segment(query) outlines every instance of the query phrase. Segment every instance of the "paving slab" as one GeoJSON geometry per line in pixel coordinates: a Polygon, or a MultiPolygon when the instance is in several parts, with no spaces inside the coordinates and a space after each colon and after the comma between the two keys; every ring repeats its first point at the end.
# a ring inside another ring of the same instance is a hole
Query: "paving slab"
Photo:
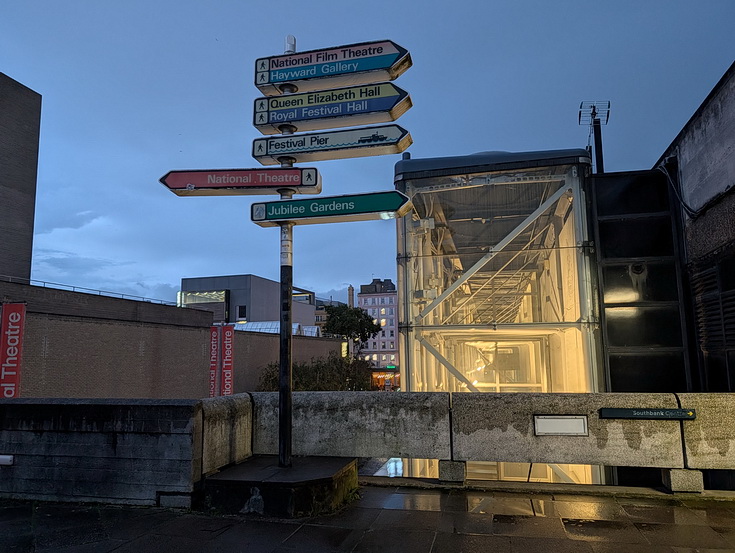
{"type": "Polygon", "coordinates": [[[152,553],[232,553],[251,550],[260,553],[356,551],[360,552],[442,553],[450,551],[516,553],[671,553],[735,552],[735,501],[726,494],[711,498],[640,493],[627,492],[621,497],[606,492],[596,497],[592,488],[582,495],[563,488],[556,494],[540,488],[525,491],[485,490],[387,485],[361,487],[358,499],[331,514],[292,519],[247,514],[227,515],[162,508],[28,502],[0,499],[0,552],[100,553],[119,552],[152,553]]]}

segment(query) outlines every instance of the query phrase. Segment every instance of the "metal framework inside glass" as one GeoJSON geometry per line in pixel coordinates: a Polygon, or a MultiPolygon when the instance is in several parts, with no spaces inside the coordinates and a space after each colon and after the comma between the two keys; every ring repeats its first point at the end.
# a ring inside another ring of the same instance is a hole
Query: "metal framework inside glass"
{"type": "MultiPolygon", "coordinates": [[[[589,262],[583,247],[587,240],[586,214],[578,165],[562,165],[515,170],[451,175],[405,180],[406,194],[413,199],[413,212],[398,223],[398,278],[402,299],[400,318],[402,389],[409,391],[486,392],[590,392],[598,390],[595,374],[595,344],[591,324],[593,311],[589,262]]],[[[551,467],[543,479],[558,481],[589,481],[593,478],[589,469],[551,467]]],[[[496,469],[499,477],[510,477],[521,469],[504,462],[496,469]]],[[[518,478],[527,479],[528,464],[518,478]]],[[[541,467],[534,467],[534,481],[541,467]]]]}

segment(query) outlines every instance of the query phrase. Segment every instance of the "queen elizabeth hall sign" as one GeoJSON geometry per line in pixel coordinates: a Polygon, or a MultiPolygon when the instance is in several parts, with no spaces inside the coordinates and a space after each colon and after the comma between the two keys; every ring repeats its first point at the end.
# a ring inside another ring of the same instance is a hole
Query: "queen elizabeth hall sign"
{"type": "Polygon", "coordinates": [[[0,327],[0,398],[16,398],[20,396],[20,380],[22,357],[22,352],[26,307],[24,303],[6,303],[1,305],[0,327]]]}

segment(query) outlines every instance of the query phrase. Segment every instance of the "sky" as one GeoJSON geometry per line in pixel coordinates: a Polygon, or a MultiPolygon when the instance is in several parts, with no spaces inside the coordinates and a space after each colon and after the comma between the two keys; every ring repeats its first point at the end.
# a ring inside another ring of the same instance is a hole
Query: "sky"
{"type": "MultiPolygon", "coordinates": [[[[261,168],[250,154],[253,140],[263,135],[252,126],[253,101],[261,95],[253,84],[255,59],[283,53],[287,34],[295,35],[299,51],[389,39],[409,50],[414,65],[394,83],[411,94],[413,107],[396,122],[412,134],[412,159],[462,155],[485,151],[529,151],[586,147],[590,128],[577,124],[580,101],[611,101],[610,119],[603,132],[606,171],[650,169],[735,59],[735,3],[731,0],[615,0],[453,0],[373,0],[369,2],[282,0],[276,2],[233,0],[2,0],[0,7],[0,70],[43,96],[32,273],[35,280],[173,301],[184,277],[248,274],[279,280],[280,245],[278,228],[261,228],[250,221],[250,204],[277,196],[177,197],[157,181],[171,169],[261,168]]],[[[346,288],[396,276],[396,228],[393,220],[296,226],[294,230],[294,285],[315,291],[318,296],[346,301],[346,288]]],[[[300,164],[320,169],[324,196],[393,190],[394,165],[400,154],[300,164]]]]}

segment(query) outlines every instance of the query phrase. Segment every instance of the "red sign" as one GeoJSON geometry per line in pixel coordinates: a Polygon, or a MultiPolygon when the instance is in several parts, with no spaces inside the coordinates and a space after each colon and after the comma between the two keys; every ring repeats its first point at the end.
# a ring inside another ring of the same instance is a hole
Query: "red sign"
{"type": "Polygon", "coordinates": [[[278,167],[274,168],[215,170],[195,170],[171,171],[161,178],[160,182],[174,193],[180,196],[244,195],[276,194],[278,190],[284,188],[293,189],[302,194],[317,194],[321,192],[321,178],[316,168],[298,168],[278,167]]]}
{"type": "Polygon", "coordinates": [[[26,309],[25,304],[13,303],[2,304],[2,312],[0,316],[0,398],[16,398],[20,396],[20,377],[22,357],[22,349],[26,309]]]}
{"type": "Polygon", "coordinates": [[[210,356],[209,379],[209,397],[211,398],[217,396],[217,377],[220,365],[220,327],[214,326],[210,328],[210,356]]]}
{"type": "Polygon", "coordinates": [[[234,339],[235,331],[234,326],[231,325],[222,327],[222,345],[221,350],[222,362],[221,395],[225,396],[233,394],[233,370],[234,348],[234,339]]]}

